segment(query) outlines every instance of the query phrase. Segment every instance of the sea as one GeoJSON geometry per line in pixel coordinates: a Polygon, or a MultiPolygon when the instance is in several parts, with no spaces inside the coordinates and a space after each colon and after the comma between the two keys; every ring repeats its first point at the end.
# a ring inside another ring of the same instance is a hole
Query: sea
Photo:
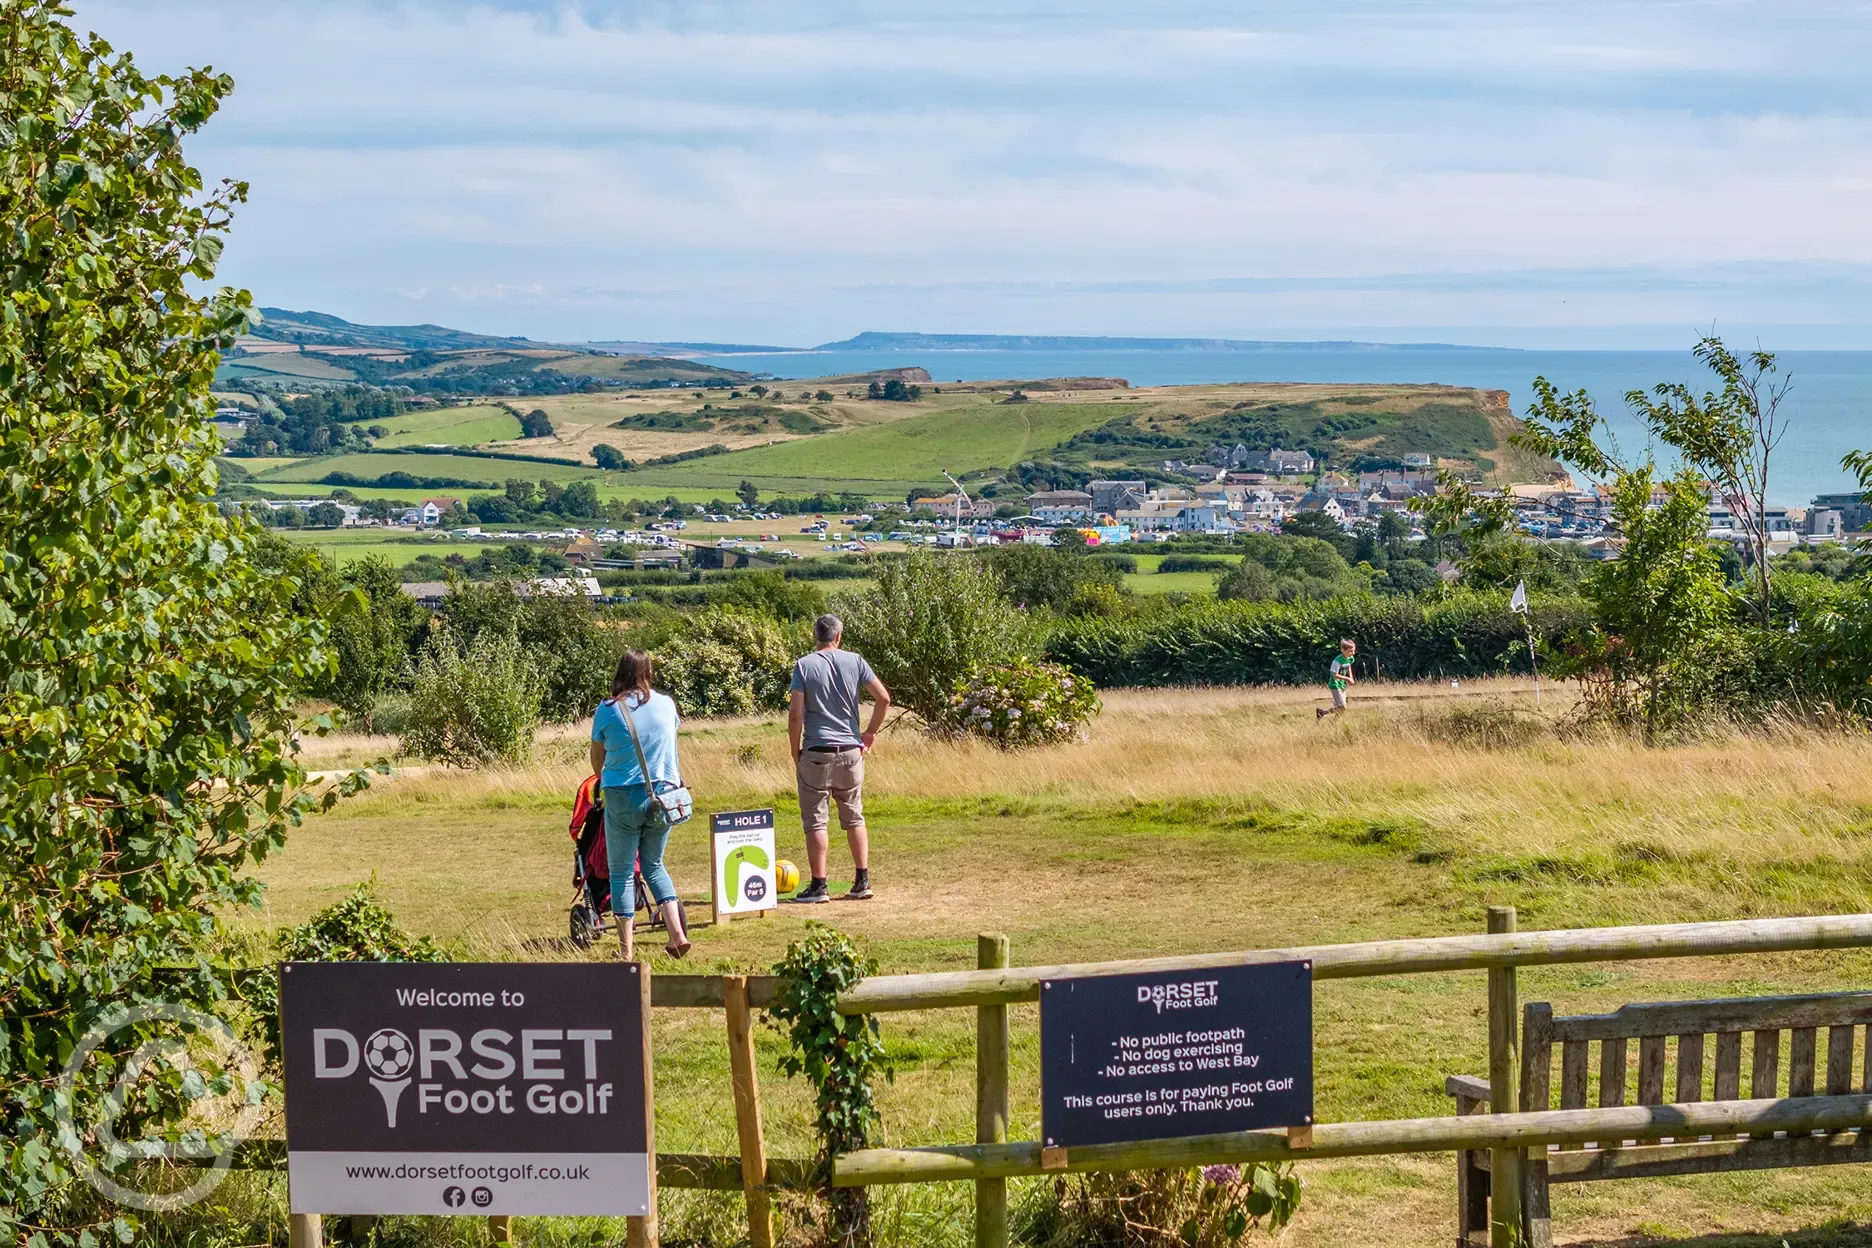
{"type": "MultiPolygon", "coordinates": [[[[1073,376],[1120,377],[1134,386],[1233,382],[1434,383],[1507,391],[1518,415],[1532,402],[1534,378],[1543,376],[1564,391],[1586,390],[1595,400],[1621,450],[1631,460],[1648,452],[1645,430],[1630,414],[1623,395],[1665,382],[1686,382],[1699,392],[1717,387],[1714,379],[1688,351],[1564,351],[1377,345],[1373,346],[1224,349],[914,350],[840,350],[710,356],[709,362],[784,379],[838,375],[898,367],[923,367],[936,383],[1073,376]]],[[[1787,428],[1771,459],[1771,503],[1805,507],[1815,495],[1855,489],[1856,481],[1840,467],[1841,456],[1852,449],[1872,449],[1872,351],[1789,351],[1778,354],[1778,366],[1793,384],[1781,409],[1787,428]]],[[[1658,462],[1669,467],[1668,447],[1658,449],[1658,462]]]]}

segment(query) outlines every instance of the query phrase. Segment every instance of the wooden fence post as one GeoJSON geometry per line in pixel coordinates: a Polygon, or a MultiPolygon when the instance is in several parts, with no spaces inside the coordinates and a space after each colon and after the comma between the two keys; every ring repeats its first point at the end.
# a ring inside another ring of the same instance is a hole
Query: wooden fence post
{"type": "Polygon", "coordinates": [[[761,1107],[746,976],[724,975],[722,983],[742,1177],[748,1216],[750,1248],[773,1248],[773,1232],[761,1107]]]}
{"type": "Polygon", "coordinates": [[[497,1244],[511,1244],[515,1242],[513,1235],[510,1215],[490,1215],[487,1220],[490,1241],[497,1244]]]}
{"type": "MultiPolygon", "coordinates": [[[[1517,1085],[1519,1071],[1518,1042],[1519,1016],[1516,971],[1512,966],[1488,970],[1489,1074],[1491,1113],[1514,1113],[1518,1105],[1517,1085]]],[[[1515,1148],[1494,1148],[1490,1158],[1490,1248],[1518,1248],[1521,1243],[1521,1170],[1522,1150],[1515,1148]]],[[[1512,906],[1489,906],[1486,929],[1491,935],[1516,931],[1516,909],[1512,906]]]]}
{"type": "Polygon", "coordinates": [[[289,1248],[323,1248],[322,1214],[289,1214],[289,1248]]]}
{"type": "MultiPolygon", "coordinates": [[[[1010,1030],[1006,1004],[977,1006],[977,1143],[1006,1143],[1009,1113],[1009,1064],[1010,1030]]],[[[1006,1248],[1008,1237],[1006,1180],[998,1178],[976,1180],[976,1248],[1006,1248]]],[[[1009,938],[1003,934],[978,935],[978,969],[995,969],[1009,966],[1009,938]]]]}
{"type": "Polygon", "coordinates": [[[646,1150],[649,1156],[648,1211],[646,1215],[627,1215],[627,1248],[659,1248],[660,1236],[657,1213],[656,1142],[655,1136],[654,1087],[651,1034],[652,1030],[652,976],[649,963],[638,963],[643,1038],[644,1110],[646,1121],[646,1150]]]}

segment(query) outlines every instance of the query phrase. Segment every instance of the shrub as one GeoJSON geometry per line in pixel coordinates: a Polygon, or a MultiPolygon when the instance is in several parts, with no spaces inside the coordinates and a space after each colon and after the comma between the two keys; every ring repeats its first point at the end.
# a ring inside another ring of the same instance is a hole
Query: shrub
{"type": "Polygon", "coordinates": [[[1198,572],[1217,572],[1230,569],[1231,565],[1227,560],[1186,555],[1171,555],[1161,558],[1158,567],[1158,573],[1198,572]]]}
{"type": "Polygon", "coordinates": [[[1240,1243],[1249,1229],[1263,1224],[1271,1236],[1291,1221],[1301,1201],[1301,1181],[1292,1166],[1257,1163],[1128,1173],[1096,1173],[1060,1178],[1020,1210],[1016,1230],[1018,1241],[1041,1248],[1077,1248],[1081,1245],[1107,1245],[1143,1248],[1227,1248],[1240,1243]]]}
{"type": "Polygon", "coordinates": [[[1102,709],[1091,682],[1056,664],[1018,659],[1011,663],[986,667],[973,674],[953,695],[945,724],[954,731],[980,737],[1006,749],[1062,743],[1080,738],[1088,721],[1102,709]]]}
{"type": "Polygon", "coordinates": [[[285,961],[356,962],[442,962],[448,959],[427,937],[414,937],[402,929],[388,909],[377,898],[373,881],[358,884],[348,896],[314,914],[307,923],[287,930],[279,938],[279,959],[285,961]]]}
{"type": "Polygon", "coordinates": [[[966,555],[919,551],[902,561],[881,565],[875,588],[868,593],[839,595],[833,605],[845,621],[846,645],[862,653],[892,694],[893,701],[931,724],[940,723],[959,684],[982,666],[1010,661],[1025,648],[1024,622],[1019,612],[1003,597],[998,580],[982,560],[966,555]]]}
{"type": "Polygon", "coordinates": [[[1133,555],[1114,552],[1112,553],[1099,553],[1090,557],[1091,562],[1104,565],[1121,574],[1135,574],[1138,570],[1138,561],[1133,555]]]}
{"type": "MultiPolygon", "coordinates": [[[[869,1147],[879,1123],[871,1083],[876,1071],[889,1073],[876,1014],[840,1015],[836,1009],[837,995],[877,970],[876,962],[847,935],[817,922],[809,924],[805,935],[790,944],[774,971],[784,986],[767,1012],[770,1022],[785,1029],[789,1047],[778,1063],[783,1074],[806,1077],[817,1090],[815,1124],[819,1142],[820,1175],[829,1181],[831,1161],[840,1154],[869,1147]]],[[[828,1188],[824,1192],[833,1216],[825,1242],[859,1245],[871,1243],[867,1189],[828,1188]]]]}
{"type": "Polygon", "coordinates": [[[683,715],[710,716],[749,715],[786,708],[794,649],[776,622],[763,616],[720,608],[703,612],[686,629],[655,649],[656,682],[674,699],[683,715]]]}
{"type": "Polygon", "coordinates": [[[540,717],[540,697],[536,675],[513,632],[483,630],[464,650],[446,624],[435,628],[415,667],[408,722],[401,745],[405,753],[455,766],[469,767],[491,763],[519,763],[529,758],[540,717]]]}
{"type": "Polygon", "coordinates": [[[1122,584],[1120,571],[1107,560],[1095,560],[1054,548],[1022,543],[992,548],[983,556],[999,579],[1006,595],[1017,606],[1028,609],[1043,608],[1064,609],[1081,588],[1091,585],[1102,585],[1116,588],[1122,584]]]}

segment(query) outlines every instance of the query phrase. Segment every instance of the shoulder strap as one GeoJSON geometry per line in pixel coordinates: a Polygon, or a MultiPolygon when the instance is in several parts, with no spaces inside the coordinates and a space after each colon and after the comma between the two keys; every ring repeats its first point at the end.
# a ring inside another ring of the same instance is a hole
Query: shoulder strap
{"type": "Polygon", "coordinates": [[[640,742],[628,704],[629,693],[627,692],[615,699],[615,704],[618,708],[626,725],[640,769],[646,789],[654,793],[654,785],[650,776],[646,757],[640,742]]]}

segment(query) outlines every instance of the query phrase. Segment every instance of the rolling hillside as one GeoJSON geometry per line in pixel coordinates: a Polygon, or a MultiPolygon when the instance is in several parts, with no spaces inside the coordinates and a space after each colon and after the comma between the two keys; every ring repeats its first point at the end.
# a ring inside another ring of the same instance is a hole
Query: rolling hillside
{"type": "Polygon", "coordinates": [[[1558,466],[1508,445],[1517,424],[1500,392],[1429,386],[1235,384],[1210,386],[1075,389],[1060,381],[941,392],[929,386],[915,402],[891,402],[849,397],[808,381],[790,393],[730,397],[719,391],[660,391],[570,395],[413,412],[373,423],[385,429],[372,452],[269,462],[251,482],[262,489],[450,480],[496,484],[510,477],[599,480],[606,496],[644,497],[669,491],[725,496],[745,479],[767,494],[853,491],[879,498],[901,498],[915,488],[943,488],[945,471],[982,483],[999,478],[1015,489],[1079,483],[1100,475],[1165,480],[1164,460],[1200,461],[1215,447],[1308,449],[1330,466],[1350,470],[1400,464],[1406,455],[1428,455],[1435,462],[1498,483],[1545,480],[1558,466]],[[552,436],[517,439],[520,412],[535,406],[549,414],[552,436]],[[630,469],[599,473],[591,452],[603,444],[631,463],[630,469]],[[697,452],[706,454],[679,462],[652,462],[697,452]],[[496,455],[447,453],[450,447],[496,455]]]}
{"type": "Polygon", "coordinates": [[[680,358],[647,354],[627,354],[468,333],[433,325],[401,326],[358,325],[327,314],[263,308],[263,321],[226,356],[216,379],[222,385],[269,382],[286,387],[301,383],[354,383],[407,386],[420,393],[533,395],[558,394],[603,387],[700,383],[726,386],[749,380],[749,374],[680,358]]]}

